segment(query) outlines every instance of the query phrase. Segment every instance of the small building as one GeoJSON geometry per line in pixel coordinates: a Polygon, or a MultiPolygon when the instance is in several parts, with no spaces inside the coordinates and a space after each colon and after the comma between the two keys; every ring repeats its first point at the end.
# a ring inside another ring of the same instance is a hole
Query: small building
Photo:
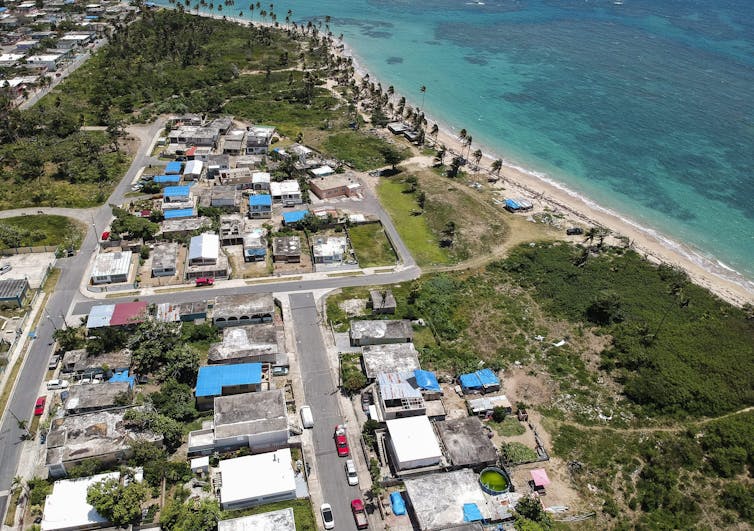
{"type": "Polygon", "coordinates": [[[283,225],[289,226],[291,225],[295,225],[303,221],[310,212],[307,210],[295,210],[297,211],[284,212],[282,216],[283,220],[283,225]]]}
{"type": "Polygon", "coordinates": [[[264,229],[255,229],[243,236],[243,244],[244,262],[250,262],[265,261],[267,253],[267,242],[264,229]]]}
{"type": "Polygon", "coordinates": [[[521,198],[506,198],[505,201],[505,209],[511,212],[527,211],[533,209],[533,204],[529,201],[525,199],[521,198]]]}
{"type": "Polygon", "coordinates": [[[163,191],[163,204],[165,205],[171,203],[185,203],[191,201],[191,188],[187,185],[183,185],[179,186],[168,186],[163,191]]]}
{"type": "Polygon", "coordinates": [[[240,215],[235,214],[220,216],[219,236],[221,245],[225,246],[232,245],[237,245],[243,243],[244,220],[240,215]]]}
{"type": "Polygon", "coordinates": [[[163,322],[192,322],[206,319],[207,315],[207,301],[195,301],[180,304],[172,303],[162,303],[157,305],[156,310],[156,319],[163,322]]]}
{"type": "Polygon", "coordinates": [[[212,187],[210,205],[214,207],[229,209],[236,209],[238,198],[238,190],[233,186],[225,186],[221,185],[212,187]]]}
{"type": "Polygon", "coordinates": [[[239,155],[245,152],[246,130],[234,130],[227,133],[224,140],[223,149],[223,154],[234,155],[239,155]]]}
{"type": "Polygon", "coordinates": [[[427,416],[413,416],[409,417],[387,420],[388,442],[388,450],[391,461],[396,471],[401,471],[439,465],[443,456],[432,425],[427,416]]]}
{"type": "Polygon", "coordinates": [[[208,228],[211,226],[212,221],[206,217],[178,219],[167,219],[160,224],[161,228],[160,233],[164,236],[170,238],[177,238],[186,236],[196,231],[208,228]]]}
{"type": "Polygon", "coordinates": [[[168,139],[171,144],[181,144],[191,146],[216,147],[221,132],[216,128],[212,127],[194,126],[186,125],[173,130],[168,135],[168,139]]]}
{"type": "Polygon", "coordinates": [[[11,53],[2,53],[0,56],[0,67],[13,67],[23,58],[23,54],[11,53]]]}
{"type": "Polygon", "coordinates": [[[208,364],[227,364],[259,362],[275,364],[280,353],[278,337],[276,326],[270,323],[229,327],[224,329],[222,342],[212,345],[209,350],[208,357],[208,364]]]}
{"type": "Polygon", "coordinates": [[[213,179],[219,175],[221,171],[229,169],[230,165],[229,156],[224,154],[210,154],[203,158],[207,167],[207,178],[213,179]]]}
{"type": "Polygon", "coordinates": [[[190,265],[212,265],[217,264],[220,253],[220,242],[218,234],[204,233],[203,234],[192,237],[190,241],[188,260],[190,265]]]}
{"type": "Polygon", "coordinates": [[[126,461],[132,454],[131,445],[132,441],[141,441],[161,443],[163,435],[147,431],[136,431],[123,419],[128,408],[106,410],[78,415],[71,415],[54,419],[47,437],[47,445],[46,466],[51,477],[56,478],[65,476],[70,468],[78,465],[88,459],[96,459],[106,466],[126,461]]]}
{"type": "Polygon", "coordinates": [[[454,419],[449,419],[437,422],[435,426],[442,441],[446,456],[452,467],[468,467],[479,468],[493,465],[497,462],[498,456],[495,446],[488,436],[481,421],[476,417],[465,417],[454,419]]]}
{"type": "Polygon", "coordinates": [[[273,322],[275,307],[273,296],[269,293],[258,293],[254,294],[232,295],[216,298],[213,313],[213,324],[220,328],[232,326],[248,325],[273,322]]]}
{"type": "Polygon", "coordinates": [[[478,475],[470,469],[462,469],[456,471],[429,475],[405,480],[406,498],[408,508],[421,531],[438,531],[450,529],[469,523],[469,520],[464,518],[464,506],[474,505],[481,514],[482,519],[491,521],[497,519],[492,507],[500,504],[494,503],[486,497],[480,486],[478,475]]]}
{"type": "Polygon", "coordinates": [[[165,175],[181,175],[182,171],[182,163],[179,161],[172,161],[167,164],[165,170],[165,175]]]}
{"type": "Polygon", "coordinates": [[[270,182],[270,191],[273,202],[281,203],[284,205],[295,205],[303,203],[301,190],[298,181],[294,180],[288,180],[280,182],[270,182]]]}
{"type": "MultiPolygon", "coordinates": [[[[110,472],[87,477],[54,481],[51,494],[46,496],[41,524],[41,531],[73,531],[103,528],[109,526],[109,521],[97,512],[94,507],[87,502],[88,489],[97,483],[113,479],[120,480],[121,472],[110,472]]],[[[135,475],[136,481],[142,481],[143,473],[139,469],[135,475]]]]}
{"type": "Polygon", "coordinates": [[[214,416],[211,428],[189,432],[188,447],[188,455],[208,455],[215,452],[227,452],[248,447],[252,453],[270,452],[287,446],[289,431],[284,391],[280,389],[218,397],[214,398],[214,416]]]}
{"type": "Polygon", "coordinates": [[[131,327],[144,321],[148,314],[147,305],[146,301],[134,301],[123,303],[98,305],[91,308],[88,316],[86,325],[87,331],[97,328],[106,327],[131,327]]]}
{"type": "Polygon", "coordinates": [[[351,320],[350,333],[351,346],[359,346],[398,343],[410,343],[413,339],[413,330],[410,320],[351,320]]]}
{"type": "Polygon", "coordinates": [[[237,168],[223,169],[219,170],[219,179],[221,184],[229,186],[235,186],[237,189],[242,190],[253,188],[253,179],[251,170],[249,168],[241,167],[235,167],[237,168]]]}
{"type": "Polygon", "coordinates": [[[91,275],[91,282],[94,284],[103,284],[127,282],[131,265],[133,254],[130,250],[110,253],[102,253],[98,254],[95,260],[91,275]]]}
{"type": "Polygon", "coordinates": [[[370,380],[377,378],[378,374],[384,372],[406,372],[413,371],[420,368],[418,353],[413,343],[398,343],[394,344],[367,345],[362,348],[362,362],[366,376],[370,380]]]}
{"type": "Polygon", "coordinates": [[[291,462],[291,451],[287,447],[273,452],[236,458],[220,461],[219,465],[221,482],[220,491],[220,502],[222,510],[235,510],[243,508],[296,498],[296,484],[291,462]]]}
{"type": "Polygon", "coordinates": [[[266,172],[252,172],[252,189],[255,191],[265,191],[269,192],[270,188],[271,181],[271,177],[270,173],[266,172]]]}
{"type": "Polygon", "coordinates": [[[201,178],[204,168],[204,163],[200,160],[191,160],[186,163],[185,168],[183,174],[183,179],[186,181],[191,181],[198,180],[201,178]]]}
{"type": "Polygon", "coordinates": [[[293,144],[290,148],[292,155],[298,158],[301,164],[306,164],[308,159],[315,153],[313,150],[301,144],[293,144]]]}
{"type": "Polygon", "coordinates": [[[257,514],[250,516],[218,521],[218,526],[217,531],[296,531],[293,508],[289,508],[257,514]]]}
{"type": "Polygon", "coordinates": [[[267,154],[274,135],[275,129],[274,127],[264,126],[252,126],[247,128],[246,148],[244,152],[248,155],[263,154],[267,154]]]}
{"type": "Polygon", "coordinates": [[[249,218],[256,219],[271,218],[272,214],[272,199],[270,195],[263,194],[249,196],[249,218]]]}
{"type": "Polygon", "coordinates": [[[0,306],[16,306],[21,308],[29,288],[29,284],[27,279],[13,279],[9,278],[0,280],[0,306]]]}
{"type": "Polygon", "coordinates": [[[373,314],[394,314],[397,307],[397,303],[392,291],[387,289],[385,290],[370,290],[370,301],[373,314]]]}
{"type": "Polygon", "coordinates": [[[273,260],[276,262],[295,263],[299,263],[301,258],[301,240],[299,236],[288,236],[284,237],[277,237],[273,238],[273,260]]]}
{"type": "Polygon", "coordinates": [[[49,71],[53,71],[57,70],[63,58],[61,54],[40,54],[38,55],[27,56],[25,59],[25,65],[29,68],[40,69],[49,71]]]}
{"type": "Polygon", "coordinates": [[[333,175],[328,177],[321,177],[315,178],[310,181],[310,187],[313,193],[322,200],[338,197],[356,197],[361,195],[361,186],[359,182],[353,178],[343,175],[333,175]]]}
{"type": "Polygon", "coordinates": [[[382,372],[378,374],[376,390],[379,398],[377,414],[380,421],[411,416],[425,415],[433,419],[444,419],[446,414],[442,401],[442,392],[434,372],[417,369],[412,371],[394,372],[382,372]]]}
{"type": "Polygon", "coordinates": [[[161,186],[168,186],[180,184],[181,176],[177,174],[172,175],[157,175],[153,177],[153,182],[161,186]]]}
{"type": "Polygon", "coordinates": [[[85,413],[130,405],[132,396],[132,386],[127,382],[119,382],[109,383],[95,384],[74,385],[69,388],[67,397],[64,401],[64,410],[67,415],[74,414],[85,413]]]}
{"type": "Polygon", "coordinates": [[[322,178],[330,176],[335,175],[335,170],[328,165],[324,165],[314,168],[310,169],[309,172],[313,178],[322,178]]]}
{"type": "Polygon", "coordinates": [[[61,373],[70,374],[82,377],[93,377],[99,375],[109,379],[115,374],[129,371],[132,359],[132,352],[128,349],[122,349],[96,355],[90,355],[84,348],[65,352],[61,361],[61,373]]]}
{"type": "Polygon", "coordinates": [[[404,132],[409,129],[408,125],[404,123],[400,122],[389,122],[386,127],[392,133],[396,135],[403,135],[404,132]]]}
{"type": "Polygon", "coordinates": [[[328,236],[326,237],[316,237],[312,246],[312,259],[315,264],[335,264],[344,262],[348,257],[348,237],[343,237],[328,236]]]}
{"type": "Polygon", "coordinates": [[[495,408],[502,407],[508,415],[512,413],[512,405],[505,395],[501,395],[499,396],[486,396],[474,399],[467,400],[467,406],[470,413],[486,419],[491,417],[495,408]]]}
{"type": "Polygon", "coordinates": [[[179,247],[178,243],[167,242],[156,244],[152,252],[152,260],[151,275],[154,277],[175,276],[178,259],[179,247]]]}
{"type": "Polygon", "coordinates": [[[246,155],[244,156],[240,156],[236,158],[236,168],[243,168],[252,169],[261,168],[264,163],[265,163],[266,159],[265,155],[246,155]]]}
{"type": "Polygon", "coordinates": [[[207,410],[212,408],[216,397],[237,394],[262,391],[262,363],[246,363],[243,364],[203,366],[199,368],[195,392],[198,410],[207,410]]]}
{"type": "Polygon", "coordinates": [[[496,374],[490,368],[485,368],[472,373],[459,375],[459,382],[464,393],[483,393],[500,391],[500,381],[496,374]]]}

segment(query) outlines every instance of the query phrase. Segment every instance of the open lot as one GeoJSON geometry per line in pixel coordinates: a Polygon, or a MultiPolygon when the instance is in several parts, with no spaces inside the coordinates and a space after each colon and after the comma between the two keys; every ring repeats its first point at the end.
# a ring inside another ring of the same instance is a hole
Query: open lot
{"type": "Polygon", "coordinates": [[[86,224],[67,217],[56,215],[41,215],[19,216],[0,219],[0,249],[18,247],[41,246],[56,246],[62,244],[77,248],[86,230],[86,224]]]}
{"type": "Polygon", "coordinates": [[[390,265],[394,265],[396,261],[395,253],[380,223],[370,223],[351,227],[348,231],[352,246],[360,267],[364,268],[390,265]]]}
{"type": "Polygon", "coordinates": [[[0,277],[0,278],[27,279],[31,288],[35,289],[40,287],[47,273],[48,268],[54,264],[56,259],[54,253],[50,252],[46,253],[36,253],[20,254],[0,257],[0,265],[10,265],[12,269],[0,277]]]}

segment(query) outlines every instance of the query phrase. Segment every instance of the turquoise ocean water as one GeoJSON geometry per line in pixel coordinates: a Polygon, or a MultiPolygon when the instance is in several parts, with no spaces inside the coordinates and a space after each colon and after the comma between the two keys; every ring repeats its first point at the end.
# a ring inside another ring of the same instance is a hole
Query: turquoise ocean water
{"type": "MultiPolygon", "coordinates": [[[[336,36],[342,33],[362,66],[415,104],[421,101],[419,86],[427,86],[424,106],[429,115],[456,130],[466,128],[481,148],[498,153],[516,165],[542,175],[648,229],[659,232],[673,242],[681,242],[717,266],[731,268],[754,281],[754,3],[750,0],[605,0],[317,0],[290,0],[273,5],[281,23],[290,8],[296,22],[321,22],[330,15],[330,29],[336,36]]],[[[236,0],[236,6],[223,8],[226,15],[249,14],[248,0],[236,0]]]]}

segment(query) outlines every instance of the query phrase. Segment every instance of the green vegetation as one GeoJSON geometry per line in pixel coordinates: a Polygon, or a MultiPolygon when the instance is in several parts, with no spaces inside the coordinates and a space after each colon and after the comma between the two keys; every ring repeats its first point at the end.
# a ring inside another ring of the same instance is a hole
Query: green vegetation
{"type": "Polygon", "coordinates": [[[328,135],[321,147],[326,154],[341,160],[360,171],[365,171],[380,168],[388,165],[393,166],[408,157],[410,152],[406,149],[399,149],[379,137],[358,132],[347,131],[328,135]]]}
{"type": "Polygon", "coordinates": [[[110,522],[117,526],[125,526],[136,523],[141,520],[141,503],[148,498],[148,490],[142,483],[135,481],[130,477],[128,483],[115,479],[109,479],[98,482],[88,488],[86,502],[94,507],[96,511],[110,522]]]}
{"type": "Polygon", "coordinates": [[[503,437],[509,437],[523,435],[526,431],[523,425],[519,422],[515,416],[506,416],[502,422],[498,422],[493,420],[489,421],[488,425],[503,437]]]}
{"type": "Polygon", "coordinates": [[[217,522],[220,518],[220,512],[219,503],[215,500],[208,499],[197,501],[188,499],[189,492],[182,488],[178,488],[160,513],[160,525],[167,531],[214,531],[217,527],[217,522]]]}
{"type": "Polygon", "coordinates": [[[349,237],[359,264],[362,268],[389,265],[394,265],[396,261],[396,256],[391,244],[386,235],[384,229],[380,223],[372,223],[351,227],[348,231],[349,237]]]}
{"type": "Polygon", "coordinates": [[[253,515],[288,508],[292,508],[294,512],[294,517],[297,531],[314,531],[317,529],[316,522],[309,499],[298,499],[295,500],[276,502],[247,509],[234,511],[223,511],[221,519],[227,519],[253,515]]]}
{"type": "Polygon", "coordinates": [[[7,218],[0,220],[0,248],[9,248],[31,246],[56,246],[61,245],[67,248],[78,248],[85,230],[82,224],[70,218],[54,215],[35,215],[33,216],[20,216],[7,218]]]}
{"type": "Polygon", "coordinates": [[[534,461],[539,457],[534,450],[523,444],[518,442],[510,442],[508,443],[504,443],[501,448],[501,454],[504,462],[515,464],[516,463],[524,463],[534,461]]]}
{"type": "Polygon", "coordinates": [[[344,390],[350,394],[357,392],[367,385],[367,381],[366,377],[361,369],[359,354],[340,354],[341,385],[344,390]]]}
{"type": "Polygon", "coordinates": [[[390,215],[401,238],[411,252],[417,263],[421,266],[450,263],[450,259],[445,250],[440,248],[438,237],[431,232],[425,216],[415,215],[419,210],[414,194],[405,193],[405,186],[396,178],[384,178],[379,181],[378,189],[379,197],[383,206],[390,215]]]}

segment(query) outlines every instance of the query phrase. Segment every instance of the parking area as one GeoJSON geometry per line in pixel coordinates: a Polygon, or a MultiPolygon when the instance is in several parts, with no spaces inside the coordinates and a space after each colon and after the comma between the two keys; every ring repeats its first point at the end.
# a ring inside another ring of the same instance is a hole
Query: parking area
{"type": "Polygon", "coordinates": [[[30,288],[35,289],[41,286],[46,276],[48,269],[54,264],[56,259],[54,253],[50,252],[48,253],[37,253],[19,254],[8,256],[4,256],[0,258],[0,267],[10,265],[11,269],[0,277],[4,279],[8,278],[13,279],[27,279],[29,283],[30,288]]]}

